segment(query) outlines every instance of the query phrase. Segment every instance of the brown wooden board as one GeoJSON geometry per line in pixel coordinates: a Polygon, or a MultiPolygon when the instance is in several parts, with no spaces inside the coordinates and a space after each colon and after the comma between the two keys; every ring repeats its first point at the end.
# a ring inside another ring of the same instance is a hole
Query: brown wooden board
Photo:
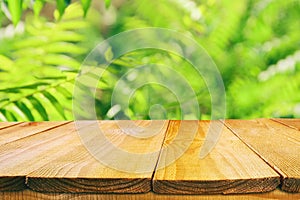
{"type": "Polygon", "coordinates": [[[170,195],[156,194],[152,192],[144,194],[96,194],[74,193],[41,193],[30,190],[26,190],[17,192],[0,192],[0,199],[7,200],[43,200],[296,200],[300,199],[300,193],[287,193],[277,189],[276,190],[266,193],[237,194],[233,195],[174,195],[170,195]]]}
{"type": "MultiPolygon", "coordinates": [[[[218,143],[206,157],[200,158],[200,149],[204,142],[210,124],[209,121],[186,121],[182,122],[178,121],[170,121],[164,144],[165,149],[161,153],[159,160],[158,167],[159,168],[171,159],[175,161],[168,166],[157,170],[154,175],[153,182],[153,191],[157,193],[172,194],[217,194],[221,193],[226,194],[244,193],[261,192],[265,192],[273,190],[280,184],[280,176],[228,129],[223,127],[218,143]],[[180,158],[175,159],[175,157],[186,145],[188,148],[180,158]],[[194,140],[192,133],[196,126],[197,130],[194,140]]],[[[223,125],[218,121],[213,121],[212,131],[216,131],[223,125]]]]}
{"type": "Polygon", "coordinates": [[[3,129],[16,125],[22,123],[20,122],[0,122],[0,130],[3,129]]]}
{"type": "Polygon", "coordinates": [[[69,122],[25,122],[23,123],[17,124],[4,129],[0,130],[0,145],[6,144],[22,138],[28,137],[35,134],[39,133],[43,131],[49,130],[67,123],[69,122]]]}
{"type": "Polygon", "coordinates": [[[300,119],[281,119],[277,118],[279,119],[273,119],[271,120],[276,121],[283,124],[295,129],[300,130],[300,119]]]}
{"type": "Polygon", "coordinates": [[[284,125],[274,121],[267,119],[258,119],[256,120],[226,120],[225,124],[242,140],[251,148],[272,167],[282,175],[282,181],[281,188],[286,191],[291,192],[300,192],[300,132],[296,130],[284,125]]]}
{"type": "MultiPolygon", "coordinates": [[[[25,183],[25,179],[27,174],[44,165],[45,157],[52,158],[56,154],[60,154],[59,150],[62,149],[63,140],[68,138],[67,126],[73,130],[74,126],[66,124],[68,125],[63,125],[45,132],[39,132],[35,135],[32,131],[30,136],[22,137],[16,140],[11,140],[11,142],[2,144],[0,147],[0,191],[20,190],[26,187],[25,183]],[[52,149],[49,148],[50,145],[52,149]]],[[[13,134],[7,134],[7,138],[9,136],[14,137],[13,134]]]]}
{"type": "MultiPolygon", "coordinates": [[[[151,191],[151,178],[156,165],[165,134],[168,125],[168,121],[99,121],[98,127],[94,127],[88,122],[79,128],[80,132],[78,135],[75,129],[69,132],[70,139],[67,140],[62,138],[58,141],[64,141],[59,145],[52,143],[44,144],[50,149],[44,153],[44,165],[27,176],[27,181],[28,187],[35,191],[50,192],[74,192],[121,193],[142,193],[151,191]],[[55,146],[61,146],[60,153],[54,160],[52,156],[55,146]],[[96,130],[102,130],[103,135],[96,130]]],[[[34,157],[31,162],[40,162],[40,157],[34,157]]],[[[33,140],[32,143],[37,143],[33,140]]]]}

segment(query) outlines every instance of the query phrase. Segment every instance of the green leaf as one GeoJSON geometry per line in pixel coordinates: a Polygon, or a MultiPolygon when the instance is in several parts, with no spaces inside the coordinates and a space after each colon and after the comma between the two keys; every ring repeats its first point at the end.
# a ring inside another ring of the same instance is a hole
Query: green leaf
{"type": "Polygon", "coordinates": [[[70,4],[71,0],[56,0],[58,13],[59,13],[59,18],[60,20],[63,15],[65,11],[65,10],[69,4],[70,4]]]}
{"type": "Polygon", "coordinates": [[[2,98],[1,100],[0,98],[0,102],[10,101],[9,100],[9,98],[2,98]]]}
{"type": "Polygon", "coordinates": [[[0,119],[4,121],[17,121],[17,119],[13,113],[7,110],[1,109],[0,108],[0,113],[2,117],[0,119]],[[3,117],[4,115],[4,119],[3,117]]]}
{"type": "Polygon", "coordinates": [[[66,76],[36,76],[34,75],[35,78],[41,80],[62,80],[66,79],[66,76]]]}
{"type": "Polygon", "coordinates": [[[35,0],[33,5],[33,9],[35,17],[38,17],[45,3],[45,0],[35,0]]]}
{"type": "Polygon", "coordinates": [[[31,103],[32,105],[38,112],[42,118],[44,120],[49,121],[49,118],[47,113],[43,105],[41,104],[39,100],[32,96],[29,96],[28,99],[31,103]]]}
{"type": "Polygon", "coordinates": [[[0,27],[2,27],[2,22],[4,18],[5,15],[4,14],[2,11],[1,5],[2,6],[0,2],[0,27]]]}
{"type": "Polygon", "coordinates": [[[0,54],[0,69],[3,70],[7,71],[11,70],[13,65],[14,65],[14,63],[10,58],[6,57],[5,56],[0,54]]]}
{"type": "MultiPolygon", "coordinates": [[[[55,32],[55,35],[51,35],[51,39],[49,34],[49,39],[54,42],[56,41],[73,42],[80,42],[86,39],[81,35],[75,32],[59,30],[55,32]]],[[[67,27],[64,27],[64,22],[61,22],[58,26],[62,29],[70,29],[72,28],[67,25],[67,27]]],[[[75,23],[76,24],[76,28],[78,28],[78,23],[75,23]]],[[[74,28],[74,22],[73,24],[73,28],[74,28]]],[[[81,25],[83,24],[81,23],[80,23],[81,25]]]]}
{"type": "Polygon", "coordinates": [[[85,50],[83,47],[79,47],[74,44],[66,42],[58,42],[56,43],[52,43],[44,46],[43,49],[48,52],[51,53],[61,53],[78,54],[82,54],[86,51],[85,50]]]}
{"type": "Polygon", "coordinates": [[[36,83],[30,84],[21,86],[13,87],[2,89],[0,89],[0,92],[13,92],[17,91],[21,89],[35,89],[39,86],[48,85],[50,84],[42,82],[38,82],[36,83]]]}
{"type": "Polygon", "coordinates": [[[114,55],[113,56],[112,48],[110,47],[106,50],[105,55],[106,62],[107,60],[108,62],[112,60],[114,55]]]}
{"type": "Polygon", "coordinates": [[[65,119],[66,119],[66,117],[64,113],[64,109],[63,108],[56,98],[48,92],[47,91],[43,91],[43,93],[42,93],[52,104],[61,116],[65,119]]]}
{"type": "Polygon", "coordinates": [[[91,3],[91,0],[81,0],[82,7],[84,12],[84,17],[86,17],[86,15],[91,3]]]}
{"type": "Polygon", "coordinates": [[[108,8],[109,8],[109,7],[111,4],[111,0],[104,0],[105,2],[105,7],[108,8]]]}
{"type": "Polygon", "coordinates": [[[15,102],[15,104],[24,114],[28,119],[28,120],[33,121],[34,121],[34,118],[29,108],[22,102],[15,102]]]}
{"type": "Polygon", "coordinates": [[[45,64],[52,65],[60,67],[64,66],[66,68],[78,69],[80,67],[80,63],[76,60],[71,57],[65,55],[59,54],[48,54],[43,57],[43,61],[45,64]]]}
{"type": "Polygon", "coordinates": [[[23,0],[5,0],[5,2],[6,2],[8,6],[8,10],[9,10],[11,15],[11,19],[15,27],[17,25],[21,18],[22,12],[22,8],[23,0]]]}
{"type": "MultiPolygon", "coordinates": [[[[56,25],[56,28],[62,30],[67,30],[65,31],[69,30],[74,32],[74,29],[80,30],[78,29],[84,29],[88,27],[88,23],[85,22],[87,21],[80,20],[82,21],[76,20],[64,20],[66,21],[62,21],[56,25]]],[[[53,36],[53,35],[54,34],[50,35],[53,36]]],[[[84,38],[81,39],[84,40],[84,38]]]]}
{"type": "Polygon", "coordinates": [[[7,108],[11,111],[11,114],[15,117],[17,121],[26,121],[28,120],[26,116],[22,110],[14,103],[12,104],[7,108]]]}
{"type": "Polygon", "coordinates": [[[4,114],[3,115],[3,111],[1,109],[0,112],[0,121],[8,121],[4,114]]]}
{"type": "Polygon", "coordinates": [[[57,87],[57,89],[56,87],[57,91],[61,93],[61,94],[67,98],[71,98],[72,96],[72,95],[68,90],[63,87],[57,87]]]}

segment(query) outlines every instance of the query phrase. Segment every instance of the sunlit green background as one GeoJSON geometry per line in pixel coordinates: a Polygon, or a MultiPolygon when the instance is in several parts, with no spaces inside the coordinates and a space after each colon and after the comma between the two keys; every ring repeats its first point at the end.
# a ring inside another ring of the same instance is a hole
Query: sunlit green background
{"type": "MultiPolygon", "coordinates": [[[[16,27],[12,23],[5,3],[1,1],[0,25],[0,121],[31,121],[54,120],[73,120],[72,95],[74,87],[74,80],[86,55],[100,42],[118,33],[135,28],[152,27],[161,27],[173,29],[194,38],[198,43],[204,47],[216,64],[222,76],[226,90],[227,118],[240,118],[283,117],[296,118],[300,116],[300,0],[241,0],[237,1],[227,0],[162,0],[158,1],[148,0],[114,0],[106,7],[103,1],[93,1],[84,19],[81,4],[75,0],[68,6],[60,20],[55,1],[47,1],[39,15],[34,15],[31,6],[24,7],[21,20],[16,27]]],[[[111,102],[111,95],[115,83],[125,71],[132,67],[150,62],[171,66],[188,79],[197,96],[201,112],[200,119],[210,119],[211,111],[211,99],[203,80],[193,76],[196,72],[185,60],[177,56],[160,51],[148,49],[131,53],[123,56],[112,63],[109,71],[96,88],[96,111],[99,119],[112,119],[117,115],[122,115],[131,119],[151,119],[150,105],[161,104],[165,110],[153,118],[181,119],[179,104],[171,94],[167,95],[168,91],[164,88],[156,85],[148,85],[137,90],[130,100],[129,106],[124,112],[112,109],[111,102]]]]}

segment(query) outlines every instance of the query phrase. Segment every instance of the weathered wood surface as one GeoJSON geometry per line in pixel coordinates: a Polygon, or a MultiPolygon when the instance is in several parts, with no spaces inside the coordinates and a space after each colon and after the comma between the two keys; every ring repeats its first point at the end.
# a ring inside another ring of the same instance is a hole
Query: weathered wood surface
{"type": "Polygon", "coordinates": [[[144,194],[98,194],[66,193],[39,193],[34,191],[28,190],[21,191],[17,192],[0,192],[0,199],[3,200],[16,200],[14,199],[23,200],[77,200],[138,200],[198,200],[258,200],[296,200],[300,199],[300,193],[287,193],[277,189],[273,191],[266,193],[239,194],[237,195],[170,195],[156,194],[151,192],[144,194]]]}
{"type": "Polygon", "coordinates": [[[241,120],[226,120],[225,124],[242,140],[251,148],[263,159],[278,172],[282,175],[282,184],[281,188],[286,191],[291,192],[300,192],[300,132],[292,128],[269,119],[260,119],[258,120],[249,120],[245,121],[241,120]]]}
{"type": "MultiPolygon", "coordinates": [[[[204,158],[199,158],[200,149],[204,142],[210,124],[209,121],[196,121],[199,126],[195,126],[195,121],[187,121],[183,122],[179,121],[170,121],[166,136],[164,143],[165,150],[163,150],[159,159],[158,167],[173,158],[175,162],[165,168],[161,168],[155,172],[153,182],[153,191],[158,193],[171,194],[220,194],[261,192],[265,192],[273,190],[280,184],[280,176],[232,133],[224,126],[218,143],[208,155],[204,158]],[[190,143],[191,144],[181,157],[176,160],[174,156],[190,143]],[[196,128],[197,132],[194,139],[191,133],[196,128]],[[181,126],[185,126],[185,128],[178,128],[181,126]]],[[[217,131],[218,127],[223,127],[220,121],[213,121],[213,131],[217,131]]]]}
{"type": "Polygon", "coordinates": [[[295,129],[300,130],[300,119],[281,119],[277,118],[279,119],[271,119],[273,120],[288,126],[295,129]]]}
{"type": "MultiPolygon", "coordinates": [[[[152,136],[154,129],[150,121],[121,122],[115,121],[100,121],[99,126],[108,141],[104,142],[105,138],[101,137],[94,127],[89,126],[89,122],[87,122],[85,127],[81,127],[82,132],[80,136],[86,139],[80,138],[75,129],[68,134],[69,139],[59,139],[64,141],[60,151],[62,153],[54,159],[51,157],[43,161],[44,165],[27,176],[29,188],[37,191],[48,192],[89,192],[112,193],[138,193],[149,192],[151,189],[151,180],[163,141],[165,132],[169,121],[156,121],[155,125],[161,126],[157,133],[152,136]],[[92,156],[82,143],[83,140],[89,147],[94,146],[98,152],[93,152],[92,156]],[[103,160],[108,159],[111,163],[102,163],[93,156],[100,156],[103,160]],[[135,134],[142,131],[143,138],[138,138],[135,134]],[[121,152],[116,151],[115,148],[121,150],[121,152]],[[145,156],[146,152],[150,155],[145,156]]],[[[56,143],[44,144],[49,148],[48,155],[53,154],[53,149],[57,146],[56,143]]]]}

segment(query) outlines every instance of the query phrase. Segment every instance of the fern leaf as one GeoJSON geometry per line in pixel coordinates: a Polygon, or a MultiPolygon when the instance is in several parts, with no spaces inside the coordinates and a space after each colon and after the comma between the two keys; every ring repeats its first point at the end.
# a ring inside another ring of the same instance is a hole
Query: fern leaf
{"type": "Polygon", "coordinates": [[[9,10],[11,15],[11,19],[14,25],[14,26],[18,26],[17,25],[21,18],[22,12],[22,8],[23,0],[5,0],[5,2],[8,6],[8,10],[9,10]]]}
{"type": "Polygon", "coordinates": [[[45,0],[34,0],[33,9],[35,17],[38,17],[45,3],[45,0]]]}
{"type": "Polygon", "coordinates": [[[49,119],[47,112],[43,105],[42,105],[38,99],[32,96],[29,96],[28,99],[31,103],[34,109],[36,109],[38,113],[39,113],[43,120],[44,120],[48,121],[49,119]]]}
{"type": "Polygon", "coordinates": [[[5,111],[1,110],[0,111],[0,121],[8,121],[3,112],[5,111]]]}
{"type": "Polygon", "coordinates": [[[105,7],[108,8],[109,8],[109,7],[111,4],[111,0],[104,0],[105,2],[105,7]]]}
{"type": "Polygon", "coordinates": [[[81,4],[84,12],[84,17],[86,17],[87,13],[91,3],[91,0],[81,0],[81,4]]]}
{"type": "Polygon", "coordinates": [[[82,54],[87,51],[84,48],[80,47],[77,46],[71,43],[65,42],[58,42],[54,43],[48,44],[43,47],[44,50],[50,53],[64,53],[78,55],[82,54]]]}
{"type": "Polygon", "coordinates": [[[56,90],[62,94],[65,98],[72,98],[72,94],[67,90],[63,87],[57,87],[56,90]]]}
{"type": "Polygon", "coordinates": [[[15,118],[16,121],[28,121],[28,119],[22,110],[15,104],[11,104],[9,107],[9,111],[13,112],[11,113],[15,118]]]}
{"type": "Polygon", "coordinates": [[[65,70],[74,69],[78,69],[80,67],[80,63],[74,59],[68,56],[59,54],[48,54],[43,57],[43,63],[50,65],[58,66],[62,68],[61,69],[65,70]]]}
{"type": "Polygon", "coordinates": [[[71,2],[71,0],[56,0],[57,5],[57,9],[59,13],[59,19],[61,19],[65,11],[65,10],[71,2]]]}
{"type": "Polygon", "coordinates": [[[34,118],[30,110],[23,102],[19,101],[17,102],[15,102],[15,104],[19,109],[19,110],[23,112],[23,113],[27,118],[29,121],[34,121],[34,118]]]}
{"type": "Polygon", "coordinates": [[[66,118],[63,107],[61,105],[58,101],[53,95],[46,91],[42,91],[44,92],[42,93],[52,104],[60,115],[65,119],[66,119],[66,118]]]}
{"type": "Polygon", "coordinates": [[[7,121],[18,121],[14,114],[10,111],[4,109],[0,109],[0,114],[1,118],[0,120],[7,121]]]}

